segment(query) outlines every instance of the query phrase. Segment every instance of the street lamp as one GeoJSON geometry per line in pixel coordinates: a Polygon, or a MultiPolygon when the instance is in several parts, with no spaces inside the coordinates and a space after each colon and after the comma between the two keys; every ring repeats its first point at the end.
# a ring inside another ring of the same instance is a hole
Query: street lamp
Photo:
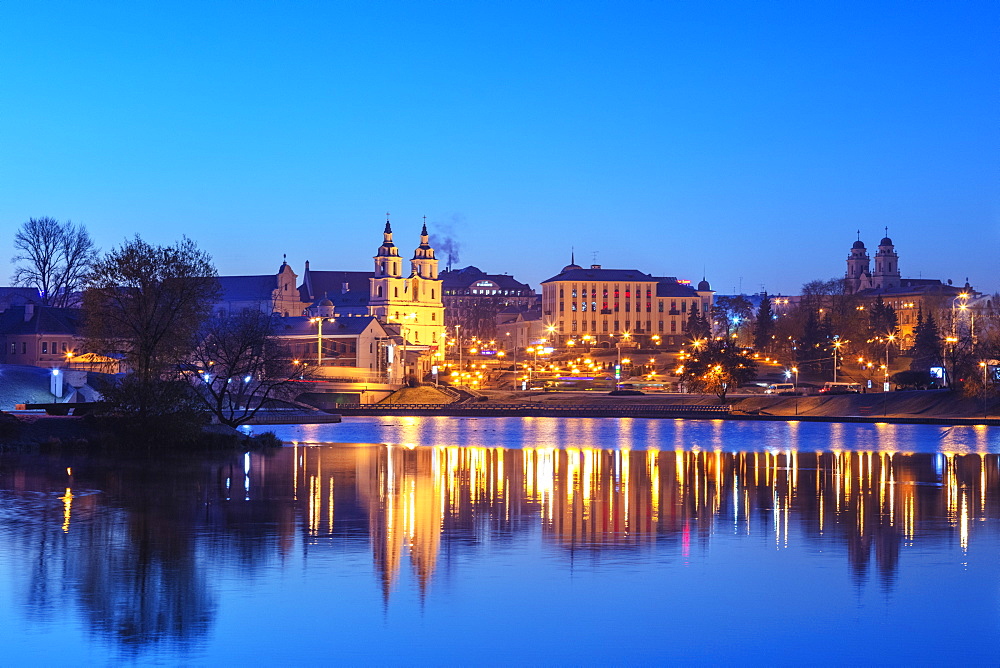
{"type": "Polygon", "coordinates": [[[889,348],[896,338],[895,334],[889,333],[886,338],[885,369],[885,378],[883,388],[884,393],[889,391],[889,348]]]}
{"type": "Polygon", "coordinates": [[[317,354],[317,366],[322,366],[322,329],[323,321],[326,320],[333,323],[333,319],[329,319],[321,317],[310,318],[310,322],[317,323],[318,325],[317,354]]]}
{"type": "Polygon", "coordinates": [[[838,354],[842,345],[843,345],[844,341],[840,340],[839,335],[835,335],[833,342],[834,350],[833,381],[835,384],[837,381],[838,354]]]}

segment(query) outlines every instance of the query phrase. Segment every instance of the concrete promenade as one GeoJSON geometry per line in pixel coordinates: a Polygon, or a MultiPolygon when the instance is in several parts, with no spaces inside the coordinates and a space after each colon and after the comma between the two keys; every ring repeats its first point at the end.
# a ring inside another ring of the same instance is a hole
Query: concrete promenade
{"type": "Polygon", "coordinates": [[[342,416],[444,416],[467,417],[574,417],[672,419],[718,419],[752,421],[777,421],[911,424],[1000,426],[1000,417],[887,415],[808,415],[756,413],[732,410],[727,406],[704,406],[700,407],[669,405],[618,406],[594,405],[558,406],[533,404],[501,405],[396,404],[337,408],[342,416]]]}

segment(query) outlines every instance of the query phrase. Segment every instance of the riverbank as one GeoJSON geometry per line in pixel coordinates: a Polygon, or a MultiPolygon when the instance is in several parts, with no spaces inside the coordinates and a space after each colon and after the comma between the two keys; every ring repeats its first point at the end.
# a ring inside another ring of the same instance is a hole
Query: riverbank
{"type": "Polygon", "coordinates": [[[664,393],[633,396],[615,396],[594,392],[532,392],[482,391],[478,401],[459,404],[443,404],[439,402],[386,403],[356,408],[341,407],[344,415],[433,415],[458,416],[578,417],[708,418],[750,420],[924,424],[1000,426],[1000,406],[994,399],[987,407],[988,417],[984,417],[982,402],[942,390],[819,396],[730,395],[724,404],[714,395],[668,394],[664,393]]]}
{"type": "Polygon", "coordinates": [[[177,438],[152,437],[136,434],[135,427],[112,420],[99,420],[89,416],[55,416],[42,413],[9,413],[0,411],[0,451],[27,452],[51,450],[70,451],[102,451],[113,452],[119,450],[135,451],[155,445],[159,447],[166,444],[169,450],[250,450],[281,446],[270,431],[251,435],[224,425],[210,424],[178,430],[183,433],[177,438]]]}

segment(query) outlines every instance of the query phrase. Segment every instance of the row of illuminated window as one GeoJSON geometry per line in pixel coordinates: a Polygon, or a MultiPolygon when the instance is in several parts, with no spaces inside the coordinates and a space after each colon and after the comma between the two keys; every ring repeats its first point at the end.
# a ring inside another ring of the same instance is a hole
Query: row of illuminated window
{"type": "Polygon", "coordinates": [[[515,290],[507,290],[487,289],[482,289],[447,290],[443,291],[446,296],[465,295],[473,294],[480,295],[498,295],[521,296],[531,293],[529,291],[515,290]]]}
{"type": "MultiPolygon", "coordinates": [[[[613,327],[611,327],[612,321],[584,320],[579,321],[573,320],[570,324],[570,332],[595,332],[608,333],[624,331],[638,333],[644,331],[653,332],[652,321],[624,321],[624,330],[620,327],[621,321],[613,320],[613,327]]],[[[667,322],[659,320],[655,331],[659,333],[674,333],[687,331],[687,321],[681,321],[679,325],[675,319],[667,322]]],[[[565,321],[559,320],[558,327],[560,333],[566,333],[565,321]]]]}
{"type": "MultiPolygon", "coordinates": [[[[570,305],[570,311],[598,311],[598,305],[596,301],[589,302],[584,301],[580,302],[573,301],[570,305]]],[[[677,300],[670,300],[669,310],[670,314],[686,314],[688,310],[688,302],[681,300],[679,311],[677,300]]],[[[601,311],[620,311],[620,301],[615,301],[611,303],[604,300],[601,304],[601,311]]],[[[666,311],[666,300],[657,300],[657,312],[662,313],[666,311]]],[[[626,300],[623,311],[628,312],[632,311],[632,302],[626,300]]],[[[652,302],[646,301],[645,306],[645,312],[652,312],[652,302]]],[[[636,302],[634,310],[639,313],[643,310],[641,302],[636,302]]],[[[558,311],[565,312],[565,303],[560,300],[558,311]]],[[[692,310],[696,301],[691,301],[692,310]]]]}
{"type": "MultiPolygon", "coordinates": [[[[50,354],[50,349],[52,354],[60,354],[60,342],[52,341],[51,344],[47,341],[40,341],[41,350],[41,354],[50,354]]],[[[17,346],[17,342],[10,343],[10,354],[18,354],[17,346]]],[[[27,343],[22,341],[20,347],[20,354],[27,354],[27,343]]],[[[61,342],[61,352],[65,353],[69,351],[68,342],[61,342]]]]}
{"type": "MultiPolygon", "coordinates": [[[[611,293],[615,299],[619,298],[622,292],[618,285],[614,285],[610,290],[607,284],[602,286],[601,292],[603,299],[608,299],[611,293]]],[[[651,285],[644,288],[640,285],[636,285],[634,291],[635,298],[640,299],[644,292],[647,299],[654,296],[654,291],[651,285]]],[[[633,296],[633,290],[629,285],[625,285],[624,290],[624,296],[627,300],[633,296]]],[[[589,289],[589,294],[592,299],[596,299],[598,292],[596,284],[589,289]]],[[[588,295],[588,290],[586,286],[582,286],[579,290],[579,296],[586,299],[588,295]]],[[[572,298],[578,298],[578,290],[577,286],[572,286],[570,291],[572,298]]],[[[565,298],[565,288],[559,287],[559,298],[565,298]]]]}

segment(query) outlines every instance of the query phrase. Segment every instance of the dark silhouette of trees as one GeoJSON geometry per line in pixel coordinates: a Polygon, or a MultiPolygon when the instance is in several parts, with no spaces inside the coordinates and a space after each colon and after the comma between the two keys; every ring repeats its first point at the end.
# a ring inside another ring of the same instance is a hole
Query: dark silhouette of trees
{"type": "Polygon", "coordinates": [[[715,394],[724,402],[728,391],[756,378],[756,362],[746,351],[725,339],[703,341],[698,345],[693,345],[690,352],[684,360],[681,380],[687,385],[688,391],[711,393],[715,394]]]}
{"type": "Polygon", "coordinates": [[[757,312],[754,333],[754,346],[757,351],[764,352],[770,352],[772,347],[774,331],[775,331],[774,316],[770,299],[766,292],[764,293],[757,312]]]}
{"type": "Polygon", "coordinates": [[[719,335],[729,339],[734,334],[738,334],[742,326],[747,323],[752,315],[753,311],[751,302],[741,295],[729,297],[725,296],[717,298],[712,308],[712,316],[715,326],[715,330],[719,335]]]}
{"type": "Polygon", "coordinates": [[[942,365],[942,340],[935,320],[931,312],[924,318],[922,309],[918,310],[917,323],[914,330],[914,342],[910,353],[911,358],[910,370],[927,372],[930,367],[942,365]]]}
{"type": "Polygon", "coordinates": [[[259,410],[279,400],[290,399],[292,394],[297,391],[293,378],[299,377],[301,370],[290,364],[287,354],[275,333],[272,316],[255,309],[246,309],[238,313],[211,317],[205,321],[198,335],[198,344],[190,356],[190,363],[181,366],[181,371],[194,386],[198,397],[222,424],[235,427],[252,419],[259,410]]]}
{"type": "Polygon", "coordinates": [[[118,390],[128,390],[122,411],[144,418],[171,412],[173,404],[184,405],[180,398],[185,385],[177,376],[178,364],[186,360],[198,343],[198,335],[218,296],[219,288],[211,258],[186,237],[172,246],[152,246],[137,236],[95,262],[87,280],[84,304],[86,312],[84,328],[90,350],[122,359],[132,373],[118,390]]]}
{"type": "Polygon", "coordinates": [[[694,341],[708,338],[711,334],[711,328],[706,318],[701,314],[697,303],[693,303],[691,308],[687,323],[687,334],[690,340],[694,341]]]}
{"type": "Polygon", "coordinates": [[[11,260],[16,265],[12,280],[15,285],[36,288],[43,305],[65,307],[73,305],[77,294],[97,255],[97,250],[84,225],[75,225],[70,221],[63,223],[50,217],[31,218],[23,224],[14,237],[14,246],[17,253],[11,260]]]}

